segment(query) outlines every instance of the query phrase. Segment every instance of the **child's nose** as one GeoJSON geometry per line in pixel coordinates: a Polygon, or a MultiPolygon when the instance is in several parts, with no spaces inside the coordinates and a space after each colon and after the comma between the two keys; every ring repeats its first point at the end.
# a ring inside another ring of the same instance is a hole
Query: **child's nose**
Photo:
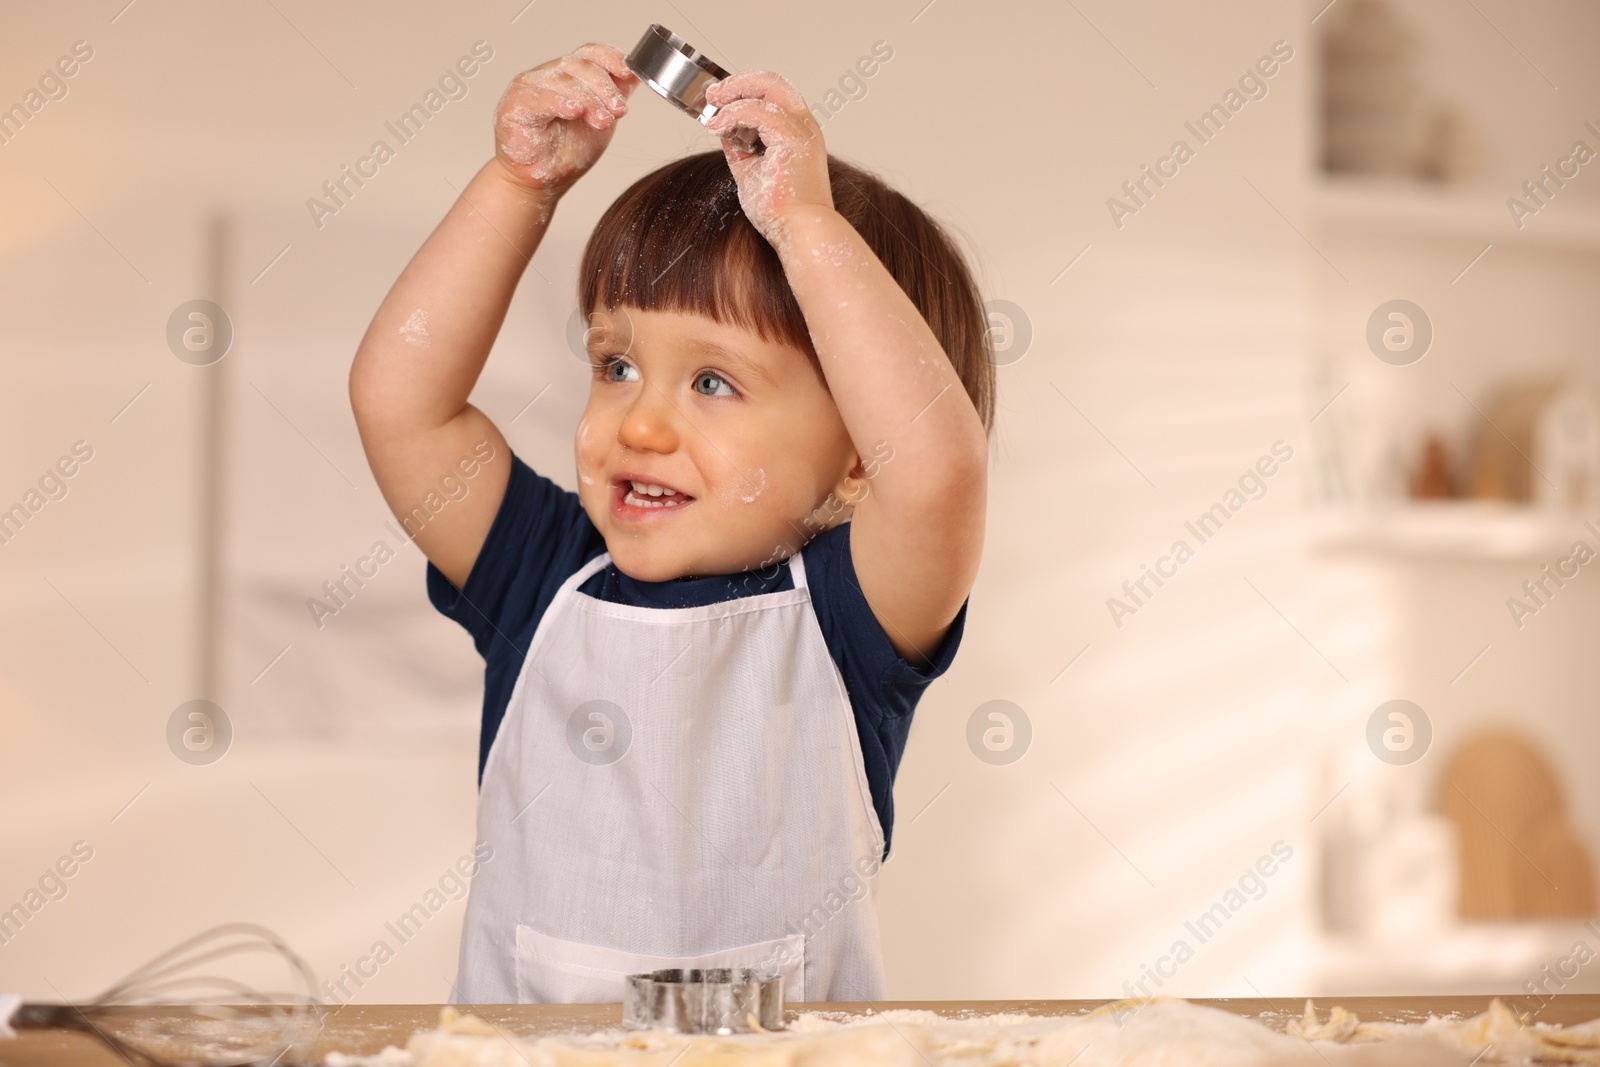
{"type": "Polygon", "coordinates": [[[618,442],[631,449],[652,451],[663,453],[674,451],[678,446],[679,437],[676,424],[677,416],[668,400],[657,389],[646,383],[626,410],[618,434],[618,442]]]}

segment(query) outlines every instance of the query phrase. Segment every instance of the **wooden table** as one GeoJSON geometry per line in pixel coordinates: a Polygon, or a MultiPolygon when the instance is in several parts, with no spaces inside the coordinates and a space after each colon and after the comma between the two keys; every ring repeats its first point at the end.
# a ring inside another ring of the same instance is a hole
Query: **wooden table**
{"type": "MultiPolygon", "coordinates": [[[[386,1044],[404,1048],[412,1032],[436,1027],[440,1005],[402,1004],[398,1005],[349,1005],[329,1014],[317,1045],[319,1056],[333,1050],[365,1056],[379,1052],[386,1044]]],[[[587,1032],[620,1026],[621,1008],[618,1004],[585,1005],[486,1005],[470,1010],[514,1035],[548,1034],[576,1029],[587,1032]]],[[[33,1031],[13,1041],[0,1041],[0,1067],[127,1067],[125,1061],[89,1037],[75,1033],[33,1031]]],[[[802,1011],[825,1011],[863,1014],[873,1010],[906,1009],[928,1010],[950,1016],[1024,1012],[1040,1015],[1078,1015],[1108,1002],[1085,1000],[1013,1000],[790,1004],[786,1015],[791,1018],[802,1011]]],[[[1318,1006],[1324,1009],[1336,1003],[1365,1019],[1419,1023],[1431,1014],[1469,1016],[1484,1011],[1492,998],[1487,996],[1442,996],[1438,997],[1345,997],[1320,999],[1318,1006]]],[[[1526,995],[1502,997],[1513,1009],[1530,1014],[1536,1021],[1567,1025],[1600,1018],[1600,994],[1557,995],[1542,1002],[1526,995]]],[[[1218,999],[1193,1001],[1278,1025],[1302,1012],[1305,998],[1284,997],[1265,999],[1218,999]]],[[[152,1018],[162,1014],[160,1009],[148,1009],[152,1018]]]]}

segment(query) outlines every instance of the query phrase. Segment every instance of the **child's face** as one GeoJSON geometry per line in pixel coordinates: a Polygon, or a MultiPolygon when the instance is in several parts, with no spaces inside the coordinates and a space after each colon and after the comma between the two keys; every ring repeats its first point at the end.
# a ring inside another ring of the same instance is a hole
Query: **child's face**
{"type": "Polygon", "coordinates": [[[589,355],[596,367],[587,408],[575,434],[580,499],[620,570],[640,581],[663,581],[678,577],[736,573],[784,559],[816,533],[847,518],[845,478],[857,467],[858,456],[836,407],[806,352],[698,314],[611,308],[611,329],[593,329],[589,355]],[[633,481],[677,491],[654,497],[633,489],[633,481]]]}

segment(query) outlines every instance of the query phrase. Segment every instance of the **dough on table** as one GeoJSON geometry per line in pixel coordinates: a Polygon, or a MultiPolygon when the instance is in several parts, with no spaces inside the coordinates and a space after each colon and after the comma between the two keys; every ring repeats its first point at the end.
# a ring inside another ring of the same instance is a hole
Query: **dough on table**
{"type": "Polygon", "coordinates": [[[928,1011],[897,1009],[861,1016],[802,1013],[783,1031],[719,1037],[621,1029],[515,1038],[479,1018],[444,1008],[439,1029],[414,1035],[404,1053],[392,1048],[369,1060],[330,1056],[330,1063],[412,1064],[416,1067],[854,1067],[1222,1067],[1468,1067],[1472,1065],[1548,1063],[1600,1064],[1600,1020],[1567,1028],[1525,1022],[1497,999],[1484,1014],[1461,1020],[1434,1018],[1415,1024],[1365,1022],[1337,1006],[1323,1019],[1308,1000],[1304,1016],[1281,1032],[1255,1020],[1179,999],[1111,1003],[1084,1015],[1055,1017],[1015,1014],[950,1019],[928,1011]]]}
{"type": "Polygon", "coordinates": [[[1404,1036],[1425,1037],[1473,1056],[1482,1055],[1481,1063],[1519,1063],[1600,1064],[1600,1019],[1568,1027],[1526,1022],[1496,997],[1484,1013],[1465,1020],[1431,1018],[1422,1024],[1362,1023],[1354,1014],[1334,1006],[1325,1022],[1319,1020],[1309,1000],[1303,1020],[1290,1024],[1290,1031],[1314,1041],[1379,1041],[1404,1036]]]}

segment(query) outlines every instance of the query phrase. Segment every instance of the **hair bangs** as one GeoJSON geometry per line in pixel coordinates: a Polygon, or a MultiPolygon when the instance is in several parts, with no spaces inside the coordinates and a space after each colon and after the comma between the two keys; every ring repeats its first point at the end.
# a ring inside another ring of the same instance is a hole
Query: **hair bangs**
{"type": "MultiPolygon", "coordinates": [[[[827,384],[803,313],[796,301],[777,253],[741,211],[737,186],[720,149],[675,159],[638,179],[604,211],[585,247],[578,280],[579,308],[586,320],[599,309],[618,307],[692,313],[751,330],[765,341],[790,344],[811,356],[813,371],[827,384]]],[[[941,344],[986,429],[993,429],[997,369],[989,313],[966,259],[948,231],[921,208],[871,172],[830,155],[827,162],[834,209],[849,223],[911,301],[941,344]]]]}
{"type": "Polygon", "coordinates": [[[597,308],[617,307],[702,314],[716,321],[749,329],[766,341],[790,344],[814,356],[809,332],[776,252],[742,212],[736,183],[720,150],[685,157],[642,177],[617,198],[600,219],[586,247],[580,272],[579,307],[586,320],[597,308]]]}

